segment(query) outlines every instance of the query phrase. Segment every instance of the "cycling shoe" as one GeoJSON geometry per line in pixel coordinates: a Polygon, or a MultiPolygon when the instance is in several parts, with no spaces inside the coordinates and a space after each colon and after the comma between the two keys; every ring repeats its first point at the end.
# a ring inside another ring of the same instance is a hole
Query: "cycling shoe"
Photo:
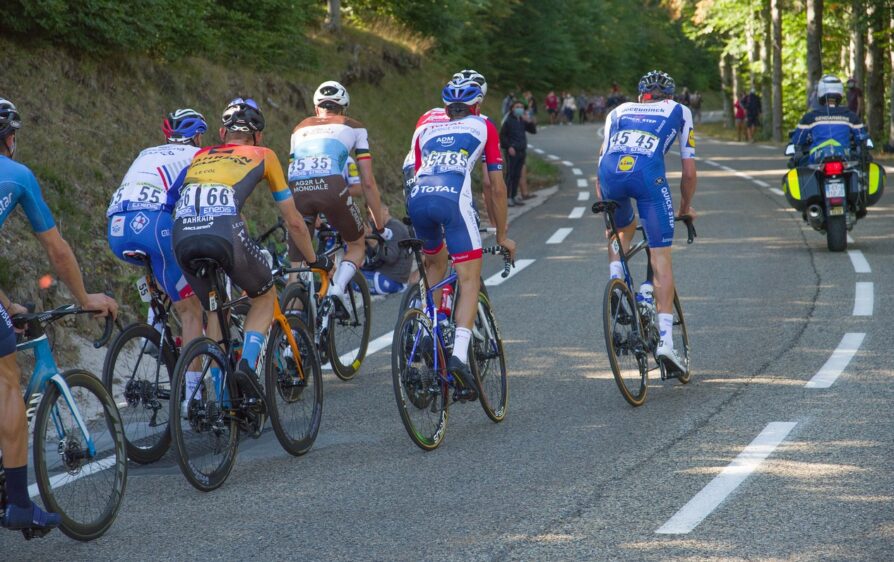
{"type": "Polygon", "coordinates": [[[32,503],[31,507],[25,508],[11,504],[7,505],[0,522],[3,527],[12,530],[32,531],[32,533],[26,533],[26,538],[30,538],[28,534],[35,536],[41,536],[50,530],[59,526],[61,522],[61,518],[58,514],[47,512],[42,509],[38,506],[32,503]]]}

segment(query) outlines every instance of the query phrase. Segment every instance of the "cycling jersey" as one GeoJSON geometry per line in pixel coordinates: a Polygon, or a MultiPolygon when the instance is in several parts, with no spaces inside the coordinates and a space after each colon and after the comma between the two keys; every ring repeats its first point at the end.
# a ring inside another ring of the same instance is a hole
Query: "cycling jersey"
{"type": "Polygon", "coordinates": [[[650,247],[666,247],[672,245],[674,229],[674,207],[665,171],[664,156],[678,140],[682,160],[695,157],[695,140],[690,109],[669,99],[652,103],[624,103],[612,111],[606,119],[602,149],[598,170],[603,199],[616,201],[619,205],[614,215],[617,227],[622,228],[632,223],[635,217],[630,198],[636,199],[638,212],[650,247]]]}
{"type": "Polygon", "coordinates": [[[345,167],[343,170],[343,175],[348,186],[360,185],[361,181],[357,165],[353,158],[349,157],[345,167]]]}
{"type": "Polygon", "coordinates": [[[408,207],[416,234],[424,241],[423,250],[430,254],[440,252],[445,237],[448,249],[455,262],[481,258],[481,241],[471,189],[471,173],[483,153],[489,171],[502,170],[502,158],[499,147],[499,135],[493,123],[479,116],[470,116],[445,122],[429,121],[414,133],[414,166],[416,173],[416,183],[409,193],[408,207]]]}
{"type": "Polygon", "coordinates": [[[107,210],[107,216],[128,211],[148,210],[152,211],[165,210],[169,212],[173,209],[168,204],[167,191],[179,189],[185,176],[186,170],[199,148],[189,145],[167,144],[143,150],[132,164],[114,195],[107,210]]]}
{"type": "Polygon", "coordinates": [[[850,150],[853,142],[865,140],[868,136],[866,129],[858,116],[846,107],[825,107],[821,109],[810,111],[803,116],[792,136],[792,143],[799,146],[810,146],[809,152],[810,162],[819,161],[823,156],[835,155],[850,156],[850,150]]]}
{"type": "Polygon", "coordinates": [[[0,358],[10,355],[16,351],[16,335],[9,315],[1,303],[0,306],[0,358]]]}
{"type": "Polygon", "coordinates": [[[33,173],[25,166],[5,156],[0,155],[0,227],[17,205],[21,205],[26,217],[35,233],[43,233],[55,227],[53,216],[44,200],[38,183],[33,173]]]}

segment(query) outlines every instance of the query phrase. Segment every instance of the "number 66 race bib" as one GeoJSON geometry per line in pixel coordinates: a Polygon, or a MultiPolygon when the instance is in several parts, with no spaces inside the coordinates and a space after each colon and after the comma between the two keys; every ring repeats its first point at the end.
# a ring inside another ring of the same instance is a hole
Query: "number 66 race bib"
{"type": "Polygon", "coordinates": [[[238,213],[235,201],[235,192],[231,187],[222,185],[208,184],[189,184],[183,188],[175,209],[175,219],[187,217],[208,217],[237,215],[238,213]]]}

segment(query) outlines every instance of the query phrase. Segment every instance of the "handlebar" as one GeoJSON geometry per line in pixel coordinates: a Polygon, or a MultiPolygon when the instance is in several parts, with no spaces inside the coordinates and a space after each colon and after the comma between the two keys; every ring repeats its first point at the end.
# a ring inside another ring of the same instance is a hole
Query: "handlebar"
{"type": "MultiPolygon", "coordinates": [[[[697,236],[697,233],[693,223],[693,218],[689,215],[681,215],[674,218],[675,222],[683,222],[687,228],[687,243],[692,244],[697,236]]],[[[592,212],[595,214],[612,212],[617,209],[618,205],[617,202],[609,200],[604,200],[595,202],[592,207],[592,212]]]]}
{"type": "MultiPolygon", "coordinates": [[[[11,320],[16,329],[24,330],[27,337],[34,337],[42,333],[44,327],[66,316],[85,314],[97,314],[98,310],[86,310],[72,304],[63,306],[53,310],[36,313],[31,312],[12,316],[11,320]]],[[[102,337],[92,342],[94,348],[98,349],[106,345],[111,337],[116,323],[121,329],[120,320],[114,320],[108,314],[104,319],[105,323],[102,337]]]]}
{"type": "Polygon", "coordinates": [[[482,253],[485,254],[502,255],[504,263],[503,271],[501,273],[501,277],[504,278],[508,277],[510,272],[511,267],[514,267],[514,262],[511,258],[509,251],[505,247],[498,245],[490,247],[482,248],[482,253]]]}

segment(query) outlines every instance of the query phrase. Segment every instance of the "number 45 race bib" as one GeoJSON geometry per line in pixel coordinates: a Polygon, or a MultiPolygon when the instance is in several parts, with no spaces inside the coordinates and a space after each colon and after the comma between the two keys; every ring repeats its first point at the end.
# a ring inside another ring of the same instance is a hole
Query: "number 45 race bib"
{"type": "Polygon", "coordinates": [[[617,152],[641,154],[652,157],[659,145],[659,138],[651,133],[635,130],[626,130],[615,133],[610,139],[609,148],[609,152],[617,152]]]}
{"type": "Polygon", "coordinates": [[[190,184],[183,188],[175,209],[175,219],[187,217],[203,217],[230,216],[238,214],[235,199],[235,192],[230,186],[207,184],[190,184]]]}

